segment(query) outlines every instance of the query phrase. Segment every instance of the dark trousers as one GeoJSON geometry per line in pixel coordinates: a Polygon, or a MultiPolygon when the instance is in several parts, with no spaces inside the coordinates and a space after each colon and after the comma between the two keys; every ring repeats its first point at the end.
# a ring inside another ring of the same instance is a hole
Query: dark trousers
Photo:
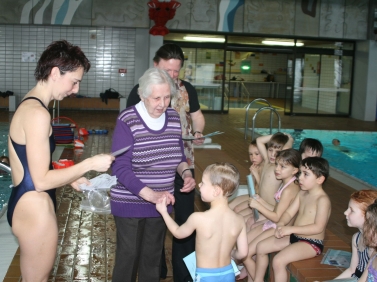
{"type": "MultiPolygon", "coordinates": [[[[184,239],[179,239],[173,238],[172,251],[173,280],[175,282],[182,282],[193,281],[183,260],[184,257],[195,251],[195,232],[192,235],[184,239]]],[[[186,222],[188,218],[194,211],[194,207],[195,189],[189,193],[183,193],[179,191],[183,186],[183,180],[179,174],[177,173],[175,177],[175,189],[174,193],[175,199],[174,211],[175,215],[175,220],[178,225],[181,225],[186,222]]],[[[191,169],[191,170],[194,178],[194,171],[195,170],[191,169]]]]}
{"type": "Polygon", "coordinates": [[[161,254],[166,233],[166,226],[162,218],[126,218],[114,216],[117,230],[117,242],[115,263],[112,280],[114,282],[135,282],[137,277],[139,282],[157,282],[160,280],[161,254]]]}

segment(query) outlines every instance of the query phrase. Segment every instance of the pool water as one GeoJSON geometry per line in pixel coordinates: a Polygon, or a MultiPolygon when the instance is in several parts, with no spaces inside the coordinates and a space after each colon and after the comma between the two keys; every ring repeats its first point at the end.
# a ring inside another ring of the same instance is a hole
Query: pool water
{"type": "MultiPolygon", "coordinates": [[[[323,157],[329,161],[329,165],[359,180],[375,187],[377,187],[377,175],[376,171],[377,153],[377,132],[366,132],[323,130],[281,129],[281,132],[288,133],[295,139],[293,148],[298,149],[301,142],[304,138],[314,138],[320,140],[322,143],[324,148],[323,157]],[[340,146],[335,146],[331,143],[334,138],[340,140],[340,146]]],[[[255,131],[257,134],[264,135],[270,134],[270,130],[266,128],[256,128],[255,131]]],[[[272,130],[272,133],[276,133],[278,130],[272,130]]]]}
{"type": "MultiPolygon", "coordinates": [[[[0,214],[3,207],[5,203],[7,203],[11,193],[11,189],[10,186],[12,184],[11,175],[10,173],[6,173],[5,171],[1,170],[0,171],[0,214]]],[[[7,140],[8,142],[9,123],[0,123],[0,156],[4,155],[8,156],[8,147],[7,140]]]]}

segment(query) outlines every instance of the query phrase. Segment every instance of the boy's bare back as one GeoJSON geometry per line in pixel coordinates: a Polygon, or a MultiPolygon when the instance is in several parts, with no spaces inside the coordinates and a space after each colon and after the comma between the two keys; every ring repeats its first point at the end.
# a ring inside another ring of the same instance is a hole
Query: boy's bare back
{"type": "Polygon", "coordinates": [[[197,267],[206,268],[214,268],[223,267],[230,264],[230,255],[239,238],[246,237],[246,227],[242,216],[238,215],[227,206],[219,206],[217,207],[213,207],[209,210],[205,212],[199,212],[195,213],[191,216],[196,225],[196,247],[197,267]]]}

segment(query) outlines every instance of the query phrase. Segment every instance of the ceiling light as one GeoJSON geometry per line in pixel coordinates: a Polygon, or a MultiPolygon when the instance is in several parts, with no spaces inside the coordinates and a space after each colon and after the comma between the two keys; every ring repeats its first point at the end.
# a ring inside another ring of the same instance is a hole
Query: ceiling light
{"type": "Polygon", "coordinates": [[[294,42],[288,41],[277,41],[265,40],[261,42],[263,43],[261,44],[271,45],[288,46],[302,46],[305,44],[303,43],[298,42],[295,44],[294,42]]]}
{"type": "Polygon", "coordinates": [[[225,42],[225,38],[208,37],[190,36],[184,36],[183,39],[189,41],[206,42],[221,42],[221,43],[225,42]]]}

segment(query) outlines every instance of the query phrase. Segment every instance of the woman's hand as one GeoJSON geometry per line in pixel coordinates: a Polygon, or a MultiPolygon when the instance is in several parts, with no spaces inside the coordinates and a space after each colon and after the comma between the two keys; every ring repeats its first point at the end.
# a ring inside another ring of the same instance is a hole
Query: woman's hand
{"type": "Polygon", "coordinates": [[[166,205],[172,204],[173,206],[175,202],[175,199],[173,195],[166,191],[160,192],[153,191],[153,190],[148,187],[144,187],[144,188],[140,190],[139,195],[141,197],[145,200],[147,201],[155,204],[163,198],[166,197],[166,205]]]}
{"type": "Polygon", "coordinates": [[[81,191],[81,188],[80,190],[79,185],[83,184],[90,185],[90,181],[86,178],[84,177],[82,177],[80,178],[75,181],[71,183],[71,186],[77,191],[81,191]]]}
{"type": "Polygon", "coordinates": [[[180,192],[187,193],[191,192],[194,188],[195,189],[196,184],[195,179],[191,176],[186,176],[184,179],[184,183],[182,189],[180,189],[180,192]]]}
{"type": "Polygon", "coordinates": [[[92,168],[90,169],[99,172],[104,172],[108,170],[112,163],[115,159],[115,157],[109,154],[101,154],[91,157],[90,159],[92,163],[92,168]]]}
{"type": "Polygon", "coordinates": [[[195,138],[199,138],[201,139],[195,139],[192,141],[194,145],[200,145],[204,143],[205,138],[204,138],[200,138],[203,137],[203,134],[200,132],[195,132],[194,136],[195,138]]]}

